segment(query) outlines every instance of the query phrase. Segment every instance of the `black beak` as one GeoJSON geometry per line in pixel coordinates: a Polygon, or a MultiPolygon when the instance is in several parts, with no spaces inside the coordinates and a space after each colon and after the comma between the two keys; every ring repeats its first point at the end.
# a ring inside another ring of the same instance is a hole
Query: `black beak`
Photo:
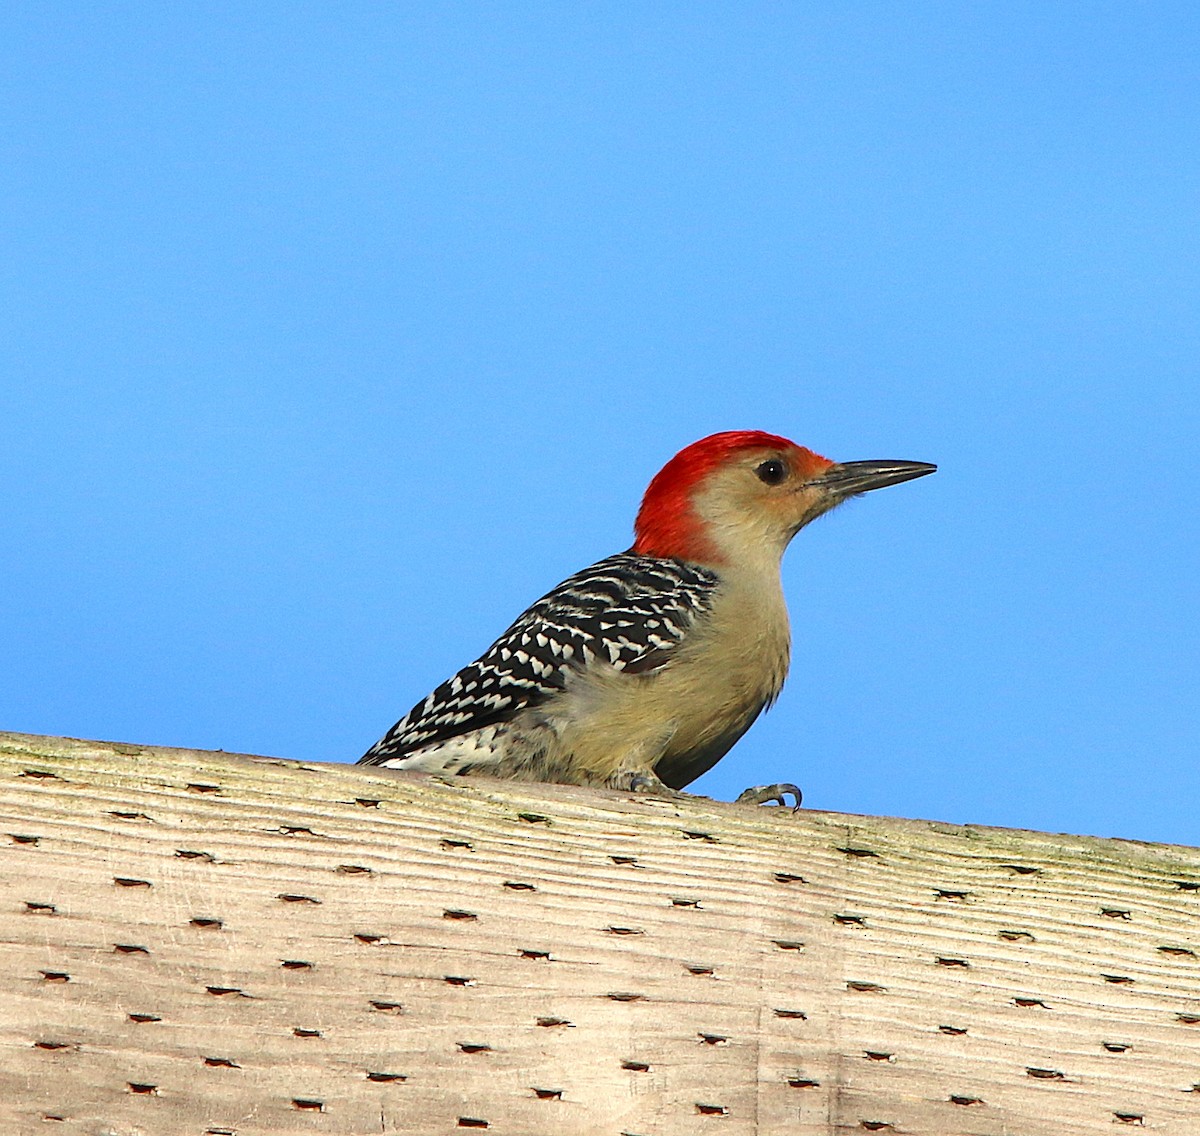
{"type": "Polygon", "coordinates": [[[921,462],[876,460],[836,463],[823,474],[809,482],[810,486],[825,490],[839,498],[843,498],[927,475],[936,471],[937,465],[921,462]]]}

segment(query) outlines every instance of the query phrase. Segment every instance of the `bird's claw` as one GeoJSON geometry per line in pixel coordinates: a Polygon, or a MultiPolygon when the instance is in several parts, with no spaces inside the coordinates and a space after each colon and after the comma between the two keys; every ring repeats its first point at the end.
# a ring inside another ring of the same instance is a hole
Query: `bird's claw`
{"type": "Polygon", "coordinates": [[[795,797],[795,803],[791,807],[793,812],[801,808],[802,793],[798,786],[790,783],[776,783],[768,785],[751,787],[742,792],[736,799],[735,803],[761,805],[776,803],[783,807],[788,807],[787,796],[795,797]]]}
{"type": "Polygon", "coordinates": [[[609,780],[608,787],[636,793],[674,799],[687,799],[693,795],[669,787],[661,781],[654,772],[641,770],[623,771],[609,780]]]}

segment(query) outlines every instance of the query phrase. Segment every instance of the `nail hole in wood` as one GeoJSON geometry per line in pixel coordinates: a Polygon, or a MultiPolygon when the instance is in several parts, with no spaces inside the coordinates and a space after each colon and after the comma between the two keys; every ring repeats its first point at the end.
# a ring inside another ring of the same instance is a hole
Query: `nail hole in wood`
{"type": "Polygon", "coordinates": [[[304,970],[313,969],[313,963],[302,960],[281,960],[280,964],[282,968],[290,970],[304,970]]]}
{"type": "Polygon", "coordinates": [[[209,1067],[230,1068],[241,1068],[239,1064],[230,1058],[216,1057],[204,1057],[204,1064],[209,1067]]]}
{"type": "Polygon", "coordinates": [[[967,1028],[947,1025],[940,1025],[938,1028],[939,1032],[949,1036],[962,1036],[968,1033],[967,1028]]]}
{"type": "Polygon", "coordinates": [[[443,977],[445,982],[450,985],[460,987],[476,986],[476,980],[472,978],[464,976],[452,976],[448,975],[443,977]]]}
{"type": "Polygon", "coordinates": [[[1127,921],[1131,921],[1131,911],[1126,909],[1102,908],[1100,914],[1105,917],[1121,919],[1127,921]]]}
{"type": "Polygon", "coordinates": [[[551,1029],[563,1028],[566,1029],[575,1029],[575,1022],[570,1022],[564,1017],[538,1017],[538,1023],[542,1028],[551,1029]]]}
{"type": "Polygon", "coordinates": [[[79,1048],[78,1043],[71,1043],[58,1041],[40,1040],[32,1043],[34,1048],[50,1051],[54,1051],[66,1049],[75,1049],[79,1048]]]}
{"type": "Polygon", "coordinates": [[[204,783],[189,783],[185,786],[188,791],[201,794],[216,793],[220,793],[220,786],[214,784],[204,783]]]}
{"type": "Polygon", "coordinates": [[[1183,1024],[1190,1024],[1188,1025],[1200,1024],[1200,1013],[1182,1012],[1176,1015],[1177,1020],[1183,1024]]]}
{"type": "Polygon", "coordinates": [[[849,926],[866,927],[866,916],[843,914],[834,914],[833,920],[837,925],[849,926]]]}
{"type": "Polygon", "coordinates": [[[1101,1043],[1106,1052],[1115,1053],[1125,1053],[1131,1048],[1130,1044],[1110,1041],[1105,1041],[1101,1043]]]}
{"type": "Polygon", "coordinates": [[[881,858],[879,853],[873,850],[858,847],[844,846],[837,849],[840,852],[852,858],[881,858]]]}
{"type": "Polygon", "coordinates": [[[851,981],[847,982],[847,989],[857,992],[879,994],[886,992],[886,987],[875,983],[860,981],[851,981]]]}
{"type": "Polygon", "coordinates": [[[969,968],[971,964],[967,959],[939,956],[936,959],[936,964],[940,966],[954,968],[969,968]]]}
{"type": "Polygon", "coordinates": [[[535,1088],[531,1089],[536,1097],[541,1100],[562,1100],[564,1090],[560,1089],[535,1088]]]}
{"type": "Polygon", "coordinates": [[[35,779],[61,779],[58,775],[49,771],[32,769],[26,769],[19,776],[35,779]]]}
{"type": "Polygon", "coordinates": [[[219,997],[223,997],[231,995],[235,995],[239,997],[250,997],[240,988],[236,988],[210,985],[205,987],[209,994],[219,997]]]}
{"type": "Polygon", "coordinates": [[[280,900],[286,903],[319,905],[322,901],[314,897],[300,894],[290,893],[281,893],[276,897],[280,900]]]}
{"type": "Polygon", "coordinates": [[[625,855],[611,855],[610,858],[613,863],[620,866],[639,866],[636,857],[625,855]]]}
{"type": "Polygon", "coordinates": [[[380,799],[360,798],[355,798],[354,803],[360,807],[369,808],[378,808],[382,805],[380,799]]]}
{"type": "Polygon", "coordinates": [[[785,951],[795,951],[799,952],[804,950],[804,943],[798,941],[788,940],[773,940],[774,945],[778,948],[785,951]]]}
{"type": "Polygon", "coordinates": [[[1140,1126],[1144,1124],[1144,1116],[1140,1114],[1121,1112],[1114,1112],[1114,1117],[1117,1122],[1127,1124],[1140,1126]]]}
{"type": "Polygon", "coordinates": [[[725,1106],[696,1102],[695,1107],[698,1114],[705,1115],[713,1115],[724,1116],[728,1115],[728,1108],[725,1106]]]}
{"type": "Polygon", "coordinates": [[[203,917],[194,917],[189,920],[189,924],[199,929],[212,930],[221,929],[223,926],[223,920],[217,918],[203,917]]]}
{"type": "Polygon", "coordinates": [[[537,890],[536,886],[530,883],[515,881],[507,881],[502,885],[505,889],[522,892],[531,892],[537,890]]]}
{"type": "Polygon", "coordinates": [[[107,815],[111,816],[117,819],[128,820],[133,821],[138,820],[142,820],[153,823],[152,818],[143,812],[130,811],[110,810],[107,815]]]}
{"type": "Polygon", "coordinates": [[[648,1063],[631,1060],[626,1060],[621,1062],[621,1068],[628,1071],[639,1072],[648,1072],[651,1068],[648,1063]]]}
{"type": "Polygon", "coordinates": [[[1158,951],[1169,956],[1176,957],[1187,957],[1196,958],[1196,952],[1189,948],[1174,946],[1158,946],[1158,951]]]}
{"type": "Polygon", "coordinates": [[[802,883],[807,883],[806,879],[802,876],[798,874],[787,872],[776,872],[773,876],[774,881],[781,884],[802,883]]]}
{"type": "Polygon", "coordinates": [[[772,1011],[778,1018],[788,1019],[807,1020],[807,1014],[803,1011],[791,1009],[776,1008],[772,1011]]]}
{"type": "Polygon", "coordinates": [[[686,839],[693,840],[697,840],[710,843],[719,843],[719,839],[709,833],[699,831],[687,830],[682,830],[682,834],[686,839]]]}
{"type": "Polygon", "coordinates": [[[147,1023],[158,1022],[162,1021],[161,1016],[148,1013],[131,1012],[127,1015],[130,1020],[138,1024],[147,1023]]]}
{"type": "Polygon", "coordinates": [[[684,908],[701,909],[701,901],[697,899],[675,898],[671,898],[671,905],[675,907],[684,908]]]}
{"type": "Polygon", "coordinates": [[[474,851],[473,845],[468,841],[450,838],[444,838],[440,840],[440,847],[444,850],[461,850],[474,851]]]}
{"type": "Polygon", "coordinates": [[[934,889],[935,898],[939,900],[943,900],[955,902],[962,902],[966,901],[970,893],[966,891],[939,889],[934,889]]]}
{"type": "Polygon", "coordinates": [[[1010,930],[1002,930],[997,933],[999,938],[1005,941],[1014,942],[1035,942],[1035,937],[1031,934],[1024,931],[1010,930]]]}
{"type": "Polygon", "coordinates": [[[801,1077],[787,1078],[787,1083],[789,1087],[802,1089],[820,1087],[820,1082],[814,1079],[801,1077]]]}
{"type": "Polygon", "coordinates": [[[865,1058],[872,1061],[883,1062],[895,1062],[895,1056],[893,1053],[884,1051],[864,1051],[865,1058]]]}
{"type": "Polygon", "coordinates": [[[1026,1071],[1028,1076],[1036,1079],[1058,1081],[1065,1081],[1066,1077],[1064,1073],[1053,1069],[1037,1067],[1027,1067],[1026,1071]]]}
{"type": "Polygon", "coordinates": [[[365,1077],[370,1081],[382,1083],[390,1083],[403,1082],[407,1080],[407,1075],[385,1072],[368,1072],[365,1077]]]}
{"type": "Polygon", "coordinates": [[[522,812],[518,814],[520,821],[531,824],[540,824],[551,825],[550,818],[544,815],[530,812],[522,812]]]}
{"type": "Polygon", "coordinates": [[[633,928],[617,926],[610,926],[605,929],[608,933],[625,936],[630,935],[641,935],[645,933],[643,930],[633,928]]]}
{"type": "Polygon", "coordinates": [[[114,877],[113,881],[116,886],[128,888],[139,888],[143,887],[148,888],[152,886],[148,880],[125,877],[114,877]]]}
{"type": "Polygon", "coordinates": [[[150,1083],[128,1082],[127,1085],[128,1091],[134,1094],[145,1095],[157,1095],[158,1091],[158,1085],[150,1083]]]}
{"type": "Polygon", "coordinates": [[[324,1102],[318,1099],[304,1098],[294,1098],[291,1103],[296,1110],[324,1112],[324,1102]]]}
{"type": "Polygon", "coordinates": [[[490,1123],[486,1119],[471,1117],[459,1117],[457,1121],[457,1126],[461,1128],[469,1128],[486,1129],[490,1127],[490,1123]]]}
{"type": "Polygon", "coordinates": [[[1016,1006],[1023,1008],[1034,1008],[1051,1009],[1043,1000],[1030,997],[1014,997],[1013,1001],[1016,1006]]]}
{"type": "Polygon", "coordinates": [[[181,859],[195,861],[200,861],[213,864],[216,860],[215,856],[209,853],[197,850],[185,849],[178,849],[175,853],[176,857],[181,859]]]}
{"type": "Polygon", "coordinates": [[[859,1126],[866,1130],[874,1132],[876,1131],[895,1130],[893,1125],[889,1122],[885,1122],[876,1120],[861,1120],[859,1126]]]}
{"type": "Polygon", "coordinates": [[[364,866],[347,864],[343,865],[339,865],[336,870],[338,874],[358,876],[374,876],[374,870],[364,866]]]}
{"type": "Polygon", "coordinates": [[[1009,864],[1005,864],[1000,866],[1016,875],[1027,875],[1040,874],[1042,870],[1039,868],[1025,865],[1009,864]]]}
{"type": "Polygon", "coordinates": [[[490,1045],[480,1043],[458,1042],[457,1045],[461,1052],[468,1054],[475,1054],[479,1053],[490,1052],[492,1048],[490,1045]]]}
{"type": "Polygon", "coordinates": [[[1103,974],[1101,976],[1104,982],[1111,984],[1130,985],[1134,984],[1134,978],[1127,976],[1103,974]]]}
{"type": "Polygon", "coordinates": [[[11,833],[8,834],[11,841],[16,844],[29,846],[38,844],[41,838],[33,835],[11,833]]]}
{"type": "Polygon", "coordinates": [[[612,992],[605,995],[606,998],[617,1002],[630,1003],[645,1000],[645,995],[639,993],[627,992],[612,992]]]}
{"type": "Polygon", "coordinates": [[[44,981],[51,982],[67,982],[71,981],[70,975],[66,972],[47,970],[40,971],[44,981]]]}
{"type": "Polygon", "coordinates": [[[549,951],[543,951],[528,949],[520,949],[518,953],[522,958],[539,961],[551,961],[551,955],[549,951]]]}
{"type": "Polygon", "coordinates": [[[948,1099],[950,1103],[962,1106],[982,1105],[984,1103],[981,1098],[962,1095],[951,1095],[948,1099]]]}
{"type": "Polygon", "coordinates": [[[401,1003],[385,1000],[371,1000],[370,1004],[373,1010],[377,1012],[398,1014],[403,1012],[403,1007],[401,1003]]]}
{"type": "Polygon", "coordinates": [[[149,955],[149,950],[144,946],[132,944],[119,944],[114,944],[114,952],[124,954],[138,954],[149,955]]]}
{"type": "Polygon", "coordinates": [[[1193,881],[1175,880],[1175,885],[1178,890],[1189,892],[1195,892],[1200,891],[1200,882],[1193,881]]]}
{"type": "Polygon", "coordinates": [[[377,945],[386,945],[391,942],[385,936],[373,933],[359,932],[354,934],[354,939],[366,945],[374,946],[377,945]]]}
{"type": "Polygon", "coordinates": [[[447,920],[456,921],[475,921],[479,918],[477,914],[469,911],[457,909],[448,909],[443,911],[443,918],[447,920]]]}
{"type": "Polygon", "coordinates": [[[714,1046],[726,1046],[729,1042],[729,1038],[724,1035],[700,1032],[698,1036],[703,1044],[714,1046]]]}
{"type": "Polygon", "coordinates": [[[57,910],[54,904],[32,901],[25,901],[25,907],[27,912],[32,914],[51,915],[57,914],[57,910]]]}
{"type": "Polygon", "coordinates": [[[695,976],[712,976],[714,973],[714,967],[701,964],[687,964],[685,968],[689,973],[695,976]]]}
{"type": "Polygon", "coordinates": [[[292,1032],[295,1037],[304,1039],[315,1038],[319,1038],[323,1036],[321,1030],[299,1027],[295,1027],[292,1032]]]}
{"type": "Polygon", "coordinates": [[[297,835],[307,835],[316,837],[324,835],[316,832],[309,827],[296,825],[281,825],[273,831],[277,831],[281,834],[290,836],[297,835]]]}

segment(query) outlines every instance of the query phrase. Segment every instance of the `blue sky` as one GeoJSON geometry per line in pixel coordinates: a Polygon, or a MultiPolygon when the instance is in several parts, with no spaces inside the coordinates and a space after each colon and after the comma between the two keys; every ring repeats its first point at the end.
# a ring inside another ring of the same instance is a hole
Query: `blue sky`
{"type": "Polygon", "coordinates": [[[641,488],[675,449],[716,429],[766,428],[839,459],[902,458],[938,462],[936,476],[868,495],[800,533],[784,564],[795,637],[793,674],[780,703],[696,789],[728,799],[749,783],[795,779],[815,807],[1200,844],[1197,614],[1200,393],[1200,6],[1041,3],[769,4],[11,4],[0,18],[0,397],[2,502],[0,729],[352,761],[418,698],[485,647],[528,603],[573,570],[626,545],[641,488]]]}

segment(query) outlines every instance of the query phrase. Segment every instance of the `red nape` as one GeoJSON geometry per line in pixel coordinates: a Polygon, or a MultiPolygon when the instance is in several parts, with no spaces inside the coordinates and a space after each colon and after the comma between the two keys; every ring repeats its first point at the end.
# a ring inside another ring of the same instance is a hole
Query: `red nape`
{"type": "Polygon", "coordinates": [[[833,463],[783,437],[761,431],[728,431],[708,436],[686,447],[674,456],[654,477],[646,490],[635,523],[635,540],[632,551],[644,555],[679,558],[703,563],[715,561],[716,555],[692,509],[692,496],[697,486],[710,472],[744,451],[758,449],[783,451],[804,476],[812,476],[833,463]]]}

